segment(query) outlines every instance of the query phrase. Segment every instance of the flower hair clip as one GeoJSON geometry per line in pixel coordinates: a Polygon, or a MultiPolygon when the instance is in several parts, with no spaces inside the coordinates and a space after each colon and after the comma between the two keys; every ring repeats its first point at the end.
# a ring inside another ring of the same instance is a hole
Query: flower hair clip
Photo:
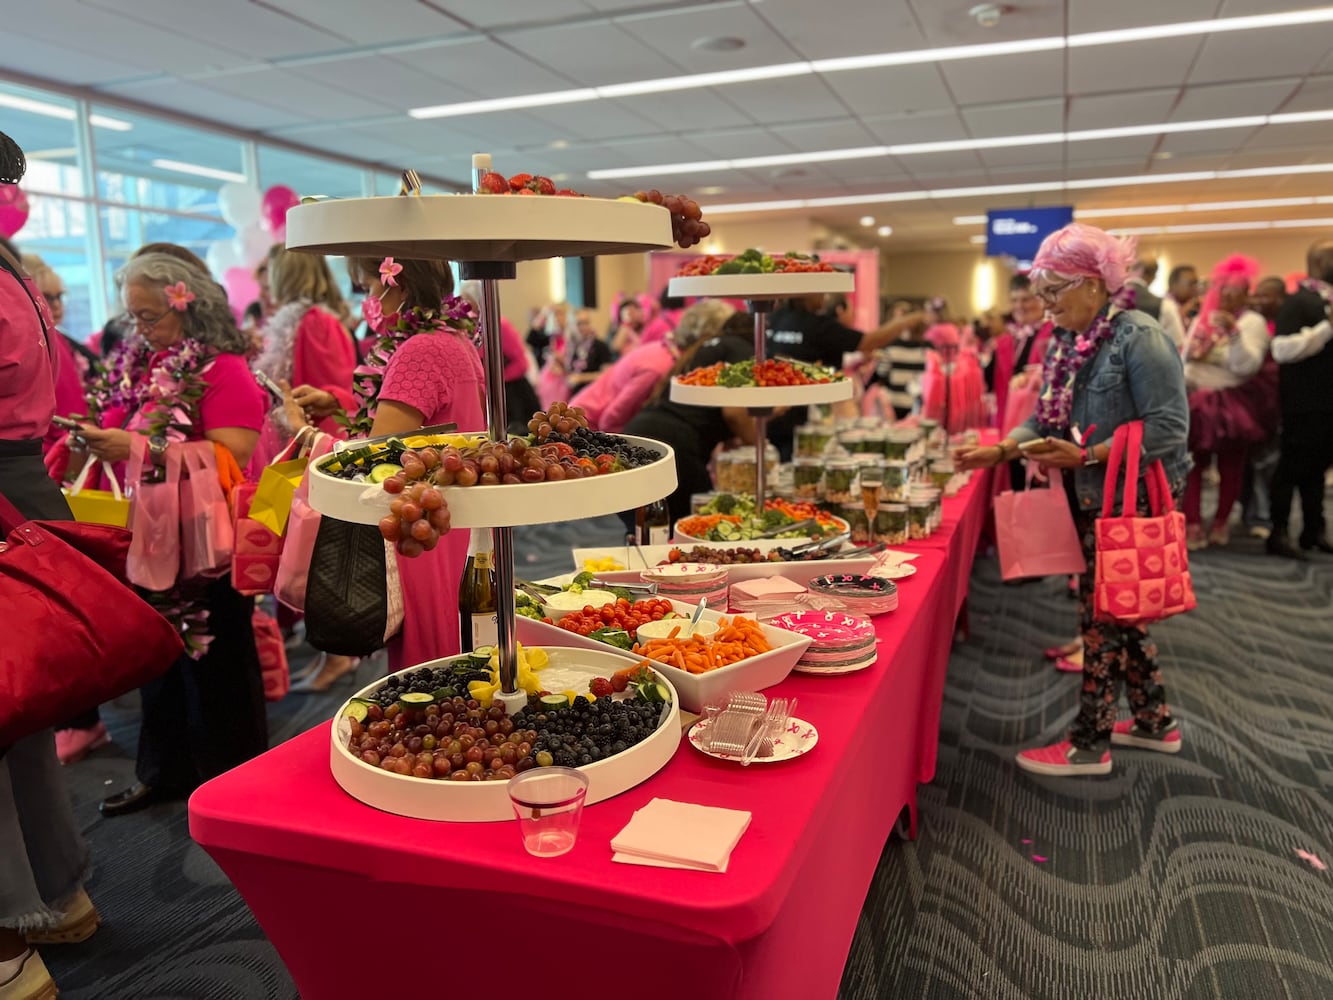
{"type": "Polygon", "coordinates": [[[392,256],[389,256],[384,258],[379,267],[379,275],[382,283],[388,287],[393,287],[397,285],[396,276],[401,273],[404,266],[396,262],[392,256]]]}
{"type": "Polygon", "coordinates": [[[196,297],[194,293],[190,291],[184,281],[179,281],[173,285],[169,285],[164,288],[164,293],[171,308],[179,312],[185,312],[190,304],[196,297]]]}

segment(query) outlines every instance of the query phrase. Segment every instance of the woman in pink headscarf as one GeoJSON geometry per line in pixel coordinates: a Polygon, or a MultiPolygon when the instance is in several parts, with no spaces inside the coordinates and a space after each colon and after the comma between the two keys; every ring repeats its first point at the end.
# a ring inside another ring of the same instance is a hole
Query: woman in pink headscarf
{"type": "Polygon", "coordinates": [[[1214,269],[1198,315],[1190,329],[1184,345],[1186,386],[1189,391],[1190,421],[1189,441],[1194,463],[1187,482],[1183,503],[1189,549],[1200,549],[1209,544],[1226,545],[1229,540],[1228,520],[1241,491],[1248,450],[1272,436],[1277,424],[1277,364],[1268,360],[1269,337],[1266,319],[1249,306],[1249,287],[1260,271],[1258,261],[1236,254],[1221,261],[1214,269]],[[1218,503],[1211,527],[1205,535],[1201,507],[1203,474],[1216,461],[1219,478],[1218,503]]]}
{"type": "MultiPolygon", "coordinates": [[[[1180,730],[1169,710],[1157,660],[1157,650],[1144,627],[1100,621],[1094,616],[1093,573],[1096,553],[1095,528],[1103,503],[1104,467],[1116,429],[1129,421],[1143,421],[1142,474],[1160,458],[1173,493],[1181,491],[1189,465],[1187,446],[1188,409],[1181,361],[1170,339],[1148,314],[1122,307],[1121,294],[1134,256],[1134,242],[1118,240],[1098,228],[1074,223],[1043,240],[1031,273],[1031,290],[1045,305],[1056,328],[1043,364],[1042,386],[1035,414],[995,445],[957,449],[954,461],[965,468],[990,467],[1019,456],[1019,442],[1033,442],[1023,455],[1065,473],[1063,480],[1088,568],[1079,578],[1079,609],[1084,659],[1079,711],[1063,741],[1019,753],[1017,763],[1024,771],[1055,776],[1110,773],[1112,745],[1172,753],[1181,749],[1180,730]],[[1120,687],[1126,687],[1134,718],[1116,722],[1120,687]]],[[[1140,479],[1140,507],[1147,493],[1140,479]]]]}

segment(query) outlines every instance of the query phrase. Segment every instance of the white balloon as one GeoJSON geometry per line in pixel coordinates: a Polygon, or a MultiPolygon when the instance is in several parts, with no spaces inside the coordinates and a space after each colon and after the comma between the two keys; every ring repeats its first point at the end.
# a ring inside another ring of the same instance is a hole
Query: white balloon
{"type": "Polygon", "coordinates": [[[240,266],[254,267],[265,257],[274,241],[272,234],[264,230],[260,222],[254,222],[239,230],[232,243],[240,259],[240,266]]]}
{"type": "Polygon", "coordinates": [[[234,267],[244,266],[244,259],[237,253],[233,240],[229,239],[214,241],[209,247],[205,256],[206,263],[213,275],[218,281],[222,280],[228,270],[234,267]]]}
{"type": "Polygon", "coordinates": [[[226,222],[238,230],[259,222],[263,196],[258,188],[237,182],[224,184],[218,191],[218,204],[220,213],[226,222]]]}

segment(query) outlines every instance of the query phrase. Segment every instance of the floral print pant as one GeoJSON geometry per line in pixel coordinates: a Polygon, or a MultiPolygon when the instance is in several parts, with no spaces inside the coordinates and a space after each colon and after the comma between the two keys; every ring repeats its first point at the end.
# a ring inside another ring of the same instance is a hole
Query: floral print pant
{"type": "Polygon", "coordinates": [[[1090,512],[1075,511],[1074,519],[1089,568],[1078,579],[1078,601],[1084,661],[1079,713],[1069,729],[1069,740],[1080,749],[1105,750],[1109,745],[1122,683],[1126,689],[1128,701],[1135,719],[1143,729],[1156,733],[1172,722],[1157,661],[1157,648],[1145,628],[1097,620],[1094,616],[1093,586],[1096,553],[1095,526],[1096,517],[1090,512]]]}

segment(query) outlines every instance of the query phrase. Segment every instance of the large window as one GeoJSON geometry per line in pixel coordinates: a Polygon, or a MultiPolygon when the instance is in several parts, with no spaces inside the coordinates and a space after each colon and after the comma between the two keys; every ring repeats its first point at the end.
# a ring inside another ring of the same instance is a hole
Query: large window
{"type": "MultiPolygon", "coordinates": [[[[223,215],[218,194],[226,184],[241,184],[261,191],[280,183],[303,195],[356,197],[372,193],[396,193],[397,180],[385,172],[313,156],[96,102],[82,105],[66,96],[0,82],[0,128],[24,148],[30,166],[21,186],[31,207],[28,218],[12,238],[22,252],[38,254],[59,273],[66,287],[64,332],[83,340],[119,310],[114,276],[136,249],[148,242],[173,242],[189,248],[220,271],[227,266],[252,266],[268,247],[267,233],[237,231],[223,215]]],[[[341,260],[330,260],[336,275],[346,276],[341,260]]]]}

